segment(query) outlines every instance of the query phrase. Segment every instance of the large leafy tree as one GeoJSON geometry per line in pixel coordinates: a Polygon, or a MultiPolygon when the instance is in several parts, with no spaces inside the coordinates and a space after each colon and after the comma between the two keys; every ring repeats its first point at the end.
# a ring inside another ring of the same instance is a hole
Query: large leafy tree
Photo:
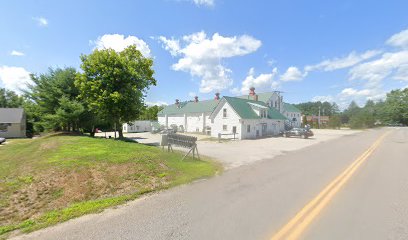
{"type": "Polygon", "coordinates": [[[153,76],[154,72],[152,68],[153,64],[153,60],[145,57],[136,49],[136,46],[132,45],[120,52],[116,52],[112,49],[96,50],[90,54],[81,56],[82,63],[81,66],[83,73],[77,74],[76,81],[76,85],[80,91],[80,98],[83,99],[91,111],[98,115],[109,122],[116,125],[119,131],[119,137],[122,139],[123,135],[120,124],[137,119],[144,107],[144,95],[146,90],[152,85],[156,85],[156,81],[153,76]]]}
{"type": "Polygon", "coordinates": [[[397,123],[401,123],[407,125],[408,125],[408,88],[404,88],[406,89],[400,90],[401,89],[391,91],[391,92],[387,94],[387,97],[383,107],[384,115],[388,116],[386,117],[388,121],[388,122],[397,123]]]}

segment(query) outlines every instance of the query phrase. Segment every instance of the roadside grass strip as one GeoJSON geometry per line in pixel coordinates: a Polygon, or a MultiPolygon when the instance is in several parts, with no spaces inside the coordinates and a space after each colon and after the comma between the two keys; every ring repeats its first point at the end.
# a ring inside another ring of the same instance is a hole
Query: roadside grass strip
{"type": "Polygon", "coordinates": [[[6,145],[0,149],[0,239],[5,238],[12,233],[28,232],[69,220],[86,214],[100,212],[104,209],[122,204],[126,202],[137,198],[144,194],[169,188],[174,186],[191,182],[197,179],[210,177],[222,171],[221,165],[208,159],[204,161],[187,158],[182,162],[182,152],[169,153],[158,148],[141,144],[110,139],[101,139],[84,136],[69,136],[61,134],[54,134],[36,139],[20,139],[12,140],[6,145]]]}

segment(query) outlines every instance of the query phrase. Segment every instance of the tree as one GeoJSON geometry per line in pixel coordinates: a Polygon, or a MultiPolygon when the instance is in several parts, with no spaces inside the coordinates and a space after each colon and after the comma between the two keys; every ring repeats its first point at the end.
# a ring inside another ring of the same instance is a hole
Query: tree
{"type": "Polygon", "coordinates": [[[157,120],[158,118],[157,116],[158,112],[162,110],[163,108],[163,106],[155,106],[157,105],[149,107],[144,107],[142,111],[138,120],[157,120]]]}
{"type": "Polygon", "coordinates": [[[77,75],[75,85],[80,89],[80,97],[91,111],[111,123],[117,125],[119,132],[119,137],[123,138],[121,124],[138,118],[144,106],[144,93],[152,85],[156,85],[156,81],[153,77],[154,71],[152,68],[153,60],[145,57],[137,49],[133,44],[121,52],[116,52],[112,49],[96,50],[89,55],[81,55],[81,68],[84,72],[77,75]]]}
{"type": "Polygon", "coordinates": [[[337,129],[341,127],[341,120],[339,115],[332,115],[329,120],[328,124],[329,128],[337,129]]]}
{"type": "Polygon", "coordinates": [[[18,95],[14,92],[6,89],[4,88],[0,88],[0,108],[15,108],[22,107],[24,102],[24,98],[18,95]]]}
{"type": "Polygon", "coordinates": [[[406,88],[402,90],[394,90],[387,94],[387,96],[386,101],[385,101],[383,110],[387,116],[387,120],[391,123],[399,123],[403,124],[408,125],[408,88],[406,88]]]}
{"type": "Polygon", "coordinates": [[[89,123],[90,119],[82,119],[81,116],[88,111],[87,110],[84,104],[78,100],[79,90],[74,84],[77,71],[73,68],[67,68],[63,69],[59,68],[55,69],[50,68],[47,73],[41,74],[39,76],[31,75],[31,77],[33,84],[29,84],[26,94],[32,104],[28,104],[27,107],[28,117],[34,121],[34,129],[40,131],[46,129],[58,130],[77,131],[85,125],[89,123]]]}

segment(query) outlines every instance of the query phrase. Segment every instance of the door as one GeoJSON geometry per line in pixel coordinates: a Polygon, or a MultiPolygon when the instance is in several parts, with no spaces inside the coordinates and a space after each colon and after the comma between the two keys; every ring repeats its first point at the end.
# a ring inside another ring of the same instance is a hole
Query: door
{"type": "Polygon", "coordinates": [[[266,124],[262,124],[262,136],[266,136],[267,134],[267,124],[265,123],[266,124]]]}

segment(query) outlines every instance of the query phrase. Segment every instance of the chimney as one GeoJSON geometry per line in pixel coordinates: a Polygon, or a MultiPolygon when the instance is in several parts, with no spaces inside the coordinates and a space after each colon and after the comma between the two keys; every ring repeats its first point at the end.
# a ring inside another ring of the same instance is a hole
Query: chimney
{"type": "Polygon", "coordinates": [[[175,102],[175,106],[176,104],[178,108],[179,106],[179,99],[176,99],[175,102]]]}
{"type": "Polygon", "coordinates": [[[218,93],[215,93],[214,101],[215,100],[219,100],[220,98],[220,93],[216,92],[218,93]]]}
{"type": "Polygon", "coordinates": [[[256,88],[252,87],[251,86],[249,94],[250,96],[254,96],[255,94],[255,89],[256,88]]]}
{"type": "Polygon", "coordinates": [[[250,90],[249,95],[249,99],[251,99],[257,101],[258,101],[258,96],[255,92],[255,88],[253,87],[251,87],[250,90]]]}
{"type": "Polygon", "coordinates": [[[194,98],[194,102],[198,103],[196,102],[200,101],[198,100],[198,96],[195,96],[194,98]]]}

